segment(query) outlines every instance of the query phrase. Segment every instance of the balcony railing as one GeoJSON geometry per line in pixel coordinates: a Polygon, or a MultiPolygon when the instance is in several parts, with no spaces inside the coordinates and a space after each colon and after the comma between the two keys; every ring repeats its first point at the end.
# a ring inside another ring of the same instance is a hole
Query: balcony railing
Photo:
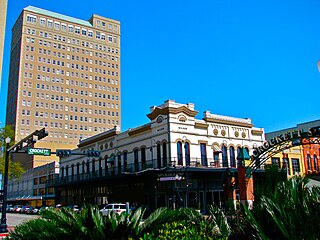
{"type": "MultiPolygon", "coordinates": [[[[73,169],[74,175],[71,174],[72,170],[69,168],[67,176],[65,173],[58,178],[48,181],[48,185],[64,184],[69,183],[83,181],[93,180],[98,178],[113,177],[118,177],[130,174],[132,174],[148,170],[159,169],[166,167],[177,167],[175,168],[183,167],[202,168],[211,168],[218,169],[235,168],[237,167],[235,161],[231,161],[232,163],[230,165],[230,160],[226,162],[221,160],[222,159],[217,160],[206,158],[207,159],[196,158],[184,159],[173,158],[169,159],[157,159],[135,163],[127,164],[122,163],[120,166],[114,166],[113,162],[109,162],[107,168],[103,168],[101,165],[96,171],[83,172],[76,173],[76,166],[74,170],[73,169]]],[[[79,169],[83,170],[81,167],[79,169]]],[[[87,170],[87,168],[84,169],[87,170]]]]}

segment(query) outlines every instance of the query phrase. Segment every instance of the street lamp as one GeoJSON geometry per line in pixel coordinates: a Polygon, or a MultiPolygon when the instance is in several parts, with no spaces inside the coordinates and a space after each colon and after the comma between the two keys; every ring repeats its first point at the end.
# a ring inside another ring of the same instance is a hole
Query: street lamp
{"type": "Polygon", "coordinates": [[[0,229],[0,233],[8,232],[7,227],[6,211],[7,203],[7,197],[8,179],[8,173],[9,159],[9,155],[10,151],[7,149],[9,149],[9,145],[11,141],[11,138],[9,137],[8,136],[5,140],[6,144],[5,155],[5,164],[4,175],[3,194],[2,211],[0,229]]]}

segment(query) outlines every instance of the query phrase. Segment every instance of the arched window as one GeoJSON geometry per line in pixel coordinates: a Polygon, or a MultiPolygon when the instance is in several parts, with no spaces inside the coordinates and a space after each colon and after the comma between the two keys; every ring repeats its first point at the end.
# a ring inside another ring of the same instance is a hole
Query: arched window
{"type": "Polygon", "coordinates": [[[125,152],[123,154],[123,165],[124,171],[127,171],[128,160],[127,159],[128,154],[129,153],[125,152]]]}
{"type": "Polygon", "coordinates": [[[141,150],[141,157],[142,169],[146,169],[146,149],[147,148],[143,147],[139,150],[141,150]]]}
{"type": "Polygon", "coordinates": [[[235,150],[233,146],[230,146],[229,150],[230,160],[230,167],[234,167],[234,168],[236,167],[235,154],[235,150]]]}
{"type": "Polygon", "coordinates": [[[317,157],[316,155],[313,156],[314,164],[314,170],[318,171],[319,169],[317,157]]]}
{"type": "Polygon", "coordinates": [[[185,142],[184,146],[185,150],[185,156],[186,166],[190,166],[190,146],[188,142],[185,142]]]}
{"type": "Polygon", "coordinates": [[[64,169],[66,168],[62,167],[61,170],[61,178],[64,178],[64,169]]]}
{"type": "Polygon", "coordinates": [[[118,153],[117,158],[117,164],[118,170],[118,174],[121,174],[121,153],[118,153]]]}
{"type": "Polygon", "coordinates": [[[83,160],[82,165],[82,174],[86,173],[85,172],[85,162],[83,160]]]}
{"type": "Polygon", "coordinates": [[[71,175],[72,181],[74,178],[74,170],[75,166],[73,163],[71,166],[71,175]]]}
{"type": "Polygon", "coordinates": [[[108,171],[108,156],[107,154],[104,158],[105,164],[105,175],[107,175],[108,171]]]}
{"type": "Polygon", "coordinates": [[[182,144],[179,140],[177,143],[177,153],[178,165],[183,165],[182,148],[182,144]]]}
{"type": "Polygon", "coordinates": [[[204,143],[200,143],[200,147],[201,159],[201,165],[203,166],[207,166],[207,155],[206,144],[204,143]]]}
{"type": "Polygon", "coordinates": [[[78,161],[77,166],[77,177],[79,180],[80,176],[80,164],[78,161]]]}
{"type": "Polygon", "coordinates": [[[99,161],[99,175],[102,176],[102,159],[100,156],[99,161]]]}
{"type": "Polygon", "coordinates": [[[95,171],[95,159],[92,159],[92,173],[96,172],[95,171]]]}
{"type": "Polygon", "coordinates": [[[69,173],[68,175],[69,170],[68,172],[69,168],[69,166],[67,164],[66,169],[66,178],[68,181],[68,177],[69,173]]]}
{"type": "Polygon", "coordinates": [[[167,145],[165,141],[162,145],[163,146],[162,151],[163,155],[162,153],[163,157],[163,165],[166,166],[167,166],[167,145]]]}
{"type": "Polygon", "coordinates": [[[311,167],[311,158],[310,154],[307,154],[306,161],[307,159],[307,169],[308,167],[307,171],[311,171],[312,170],[311,167]]]}
{"type": "Polygon", "coordinates": [[[157,143],[157,167],[160,168],[161,168],[161,147],[160,143],[157,143]]]}
{"type": "Polygon", "coordinates": [[[224,143],[222,146],[222,161],[223,167],[228,167],[228,160],[227,151],[227,147],[224,143]]]}
{"type": "Polygon", "coordinates": [[[90,163],[88,159],[86,163],[86,169],[87,167],[86,172],[89,173],[90,173],[90,163]]]}
{"type": "Polygon", "coordinates": [[[241,151],[241,147],[239,145],[237,148],[237,164],[238,166],[242,166],[243,165],[241,160],[238,159],[239,156],[241,151]]]}
{"type": "Polygon", "coordinates": [[[139,166],[138,153],[138,149],[135,149],[134,152],[134,161],[135,171],[139,171],[139,166]]]}

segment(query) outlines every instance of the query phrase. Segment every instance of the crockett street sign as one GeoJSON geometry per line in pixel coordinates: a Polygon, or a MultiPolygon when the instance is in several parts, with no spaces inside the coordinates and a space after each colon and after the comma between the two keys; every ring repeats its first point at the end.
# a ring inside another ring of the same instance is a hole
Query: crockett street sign
{"type": "Polygon", "coordinates": [[[28,153],[30,155],[39,155],[50,156],[51,154],[51,149],[37,148],[28,148],[27,154],[28,153]]]}
{"type": "Polygon", "coordinates": [[[299,129],[297,130],[289,131],[281,134],[273,138],[268,141],[266,141],[262,144],[263,145],[256,148],[255,147],[252,155],[253,159],[256,159],[264,153],[275,146],[284,142],[292,141],[295,145],[296,142],[294,141],[299,140],[299,141],[300,144],[300,140],[299,139],[303,137],[308,137],[312,136],[312,132],[310,130],[308,131],[304,131],[303,129],[299,129]]]}

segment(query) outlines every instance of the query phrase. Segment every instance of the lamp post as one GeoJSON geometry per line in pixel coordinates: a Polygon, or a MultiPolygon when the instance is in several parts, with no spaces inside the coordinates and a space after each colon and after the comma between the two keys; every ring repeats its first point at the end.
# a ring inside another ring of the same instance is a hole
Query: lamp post
{"type": "Polygon", "coordinates": [[[6,211],[7,203],[7,197],[8,179],[9,155],[10,151],[7,149],[9,149],[9,145],[11,141],[11,138],[9,137],[8,136],[5,140],[6,144],[5,155],[5,164],[4,175],[3,190],[3,194],[2,211],[0,229],[0,233],[8,232],[7,227],[6,211]]]}

